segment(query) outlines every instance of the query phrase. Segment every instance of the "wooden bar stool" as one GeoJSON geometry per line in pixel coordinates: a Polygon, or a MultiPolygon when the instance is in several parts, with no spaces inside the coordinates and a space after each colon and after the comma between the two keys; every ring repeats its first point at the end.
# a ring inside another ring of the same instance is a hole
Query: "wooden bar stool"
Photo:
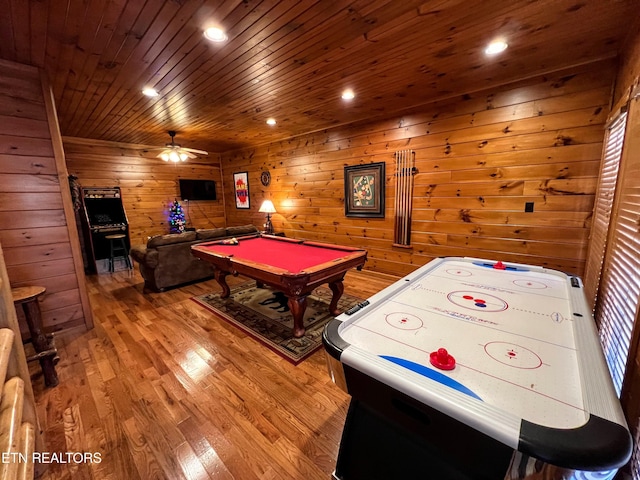
{"type": "Polygon", "coordinates": [[[38,298],[45,293],[46,288],[41,286],[24,286],[11,289],[13,300],[15,306],[22,305],[23,310],[31,338],[30,340],[34,347],[35,355],[27,358],[28,362],[39,360],[43,373],[46,386],[51,387],[58,385],[59,381],[55,368],[55,364],[59,359],[54,343],[53,335],[48,335],[44,333],[40,308],[38,298]]]}
{"type": "Polygon", "coordinates": [[[128,269],[133,269],[132,263],[129,256],[129,252],[125,241],[126,235],[122,234],[105,235],[105,239],[109,240],[110,247],[109,268],[109,272],[114,272],[114,264],[115,258],[124,257],[127,265],[128,269]],[[116,255],[121,253],[123,255],[116,255]]]}

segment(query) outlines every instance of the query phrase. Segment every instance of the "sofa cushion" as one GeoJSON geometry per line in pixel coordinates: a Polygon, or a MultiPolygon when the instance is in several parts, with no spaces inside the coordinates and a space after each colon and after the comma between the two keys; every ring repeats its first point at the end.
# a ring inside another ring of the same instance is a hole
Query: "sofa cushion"
{"type": "Polygon", "coordinates": [[[178,243],[194,241],[196,240],[196,232],[192,231],[187,232],[174,234],[157,235],[148,240],[147,248],[154,248],[160,246],[173,244],[178,243]]]}
{"type": "Polygon", "coordinates": [[[227,228],[215,228],[213,229],[200,229],[196,230],[196,235],[198,240],[209,240],[227,236],[227,228]]]}
{"type": "Polygon", "coordinates": [[[234,236],[250,234],[254,233],[258,233],[258,230],[256,226],[252,224],[247,225],[232,227],[227,227],[226,230],[228,236],[234,236]]]}

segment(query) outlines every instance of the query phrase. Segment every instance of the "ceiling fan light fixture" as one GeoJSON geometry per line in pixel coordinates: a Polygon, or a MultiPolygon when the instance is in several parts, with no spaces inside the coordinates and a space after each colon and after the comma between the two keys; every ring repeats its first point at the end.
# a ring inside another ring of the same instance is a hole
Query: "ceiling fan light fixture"
{"type": "Polygon", "coordinates": [[[187,153],[179,151],[178,149],[168,149],[159,154],[159,157],[164,161],[169,162],[178,163],[182,161],[186,161],[189,157],[187,153]]]}
{"type": "Polygon", "coordinates": [[[168,131],[171,138],[171,143],[166,144],[164,149],[156,156],[166,162],[178,163],[182,161],[186,161],[190,158],[197,158],[196,154],[201,155],[208,155],[207,151],[183,147],[175,143],[174,138],[177,132],[173,131],[168,131]]]}

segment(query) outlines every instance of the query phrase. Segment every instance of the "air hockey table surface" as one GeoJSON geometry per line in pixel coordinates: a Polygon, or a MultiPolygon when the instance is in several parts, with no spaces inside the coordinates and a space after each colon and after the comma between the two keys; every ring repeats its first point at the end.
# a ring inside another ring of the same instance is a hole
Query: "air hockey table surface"
{"type": "MultiPolygon", "coordinates": [[[[470,258],[437,258],[334,320],[324,330],[323,342],[335,368],[353,369],[430,407],[520,452],[562,467],[593,471],[617,468],[628,462],[631,450],[631,438],[601,350],[594,321],[585,299],[582,282],[578,277],[535,266],[470,258]]],[[[345,388],[349,391],[348,375],[345,388]]]]}

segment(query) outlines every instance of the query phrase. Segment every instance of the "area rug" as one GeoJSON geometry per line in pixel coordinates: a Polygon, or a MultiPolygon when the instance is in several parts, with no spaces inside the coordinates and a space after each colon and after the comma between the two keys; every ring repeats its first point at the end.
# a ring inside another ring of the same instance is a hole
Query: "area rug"
{"type": "MultiPolygon", "coordinates": [[[[307,298],[307,306],[304,317],[305,335],[299,339],[292,336],[293,318],[287,304],[287,297],[282,293],[267,287],[257,288],[254,282],[248,282],[231,289],[231,295],[223,300],[218,293],[213,293],[192,297],[194,301],[242,330],[296,365],[322,346],[322,332],[325,325],[334,318],[328,310],[332,294],[329,288],[321,287],[314,290],[307,298]]],[[[363,301],[362,300],[344,293],[337,304],[341,312],[363,301]]]]}

